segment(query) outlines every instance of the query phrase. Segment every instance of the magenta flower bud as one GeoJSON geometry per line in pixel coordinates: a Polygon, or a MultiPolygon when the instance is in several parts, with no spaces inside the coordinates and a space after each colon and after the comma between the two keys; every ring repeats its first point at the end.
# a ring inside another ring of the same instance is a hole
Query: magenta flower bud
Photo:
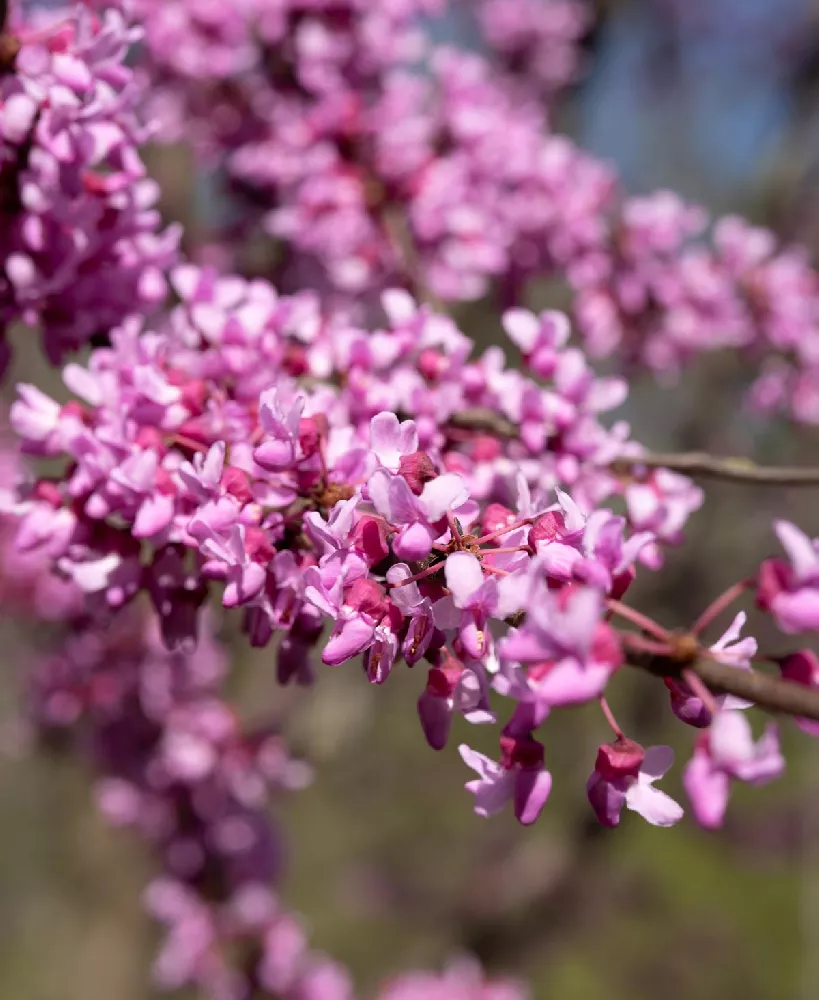
{"type": "Polygon", "coordinates": [[[773,558],[765,560],[761,565],[756,579],[756,604],[762,611],[770,611],[772,603],[777,596],[788,589],[791,572],[787,564],[782,559],[773,558]]]}
{"type": "Polygon", "coordinates": [[[783,678],[810,687],[819,687],[819,658],[812,650],[804,649],[785,656],[778,660],[783,678]]]}
{"type": "Polygon", "coordinates": [[[309,365],[306,351],[301,345],[288,343],[285,349],[284,357],[282,361],[282,365],[285,371],[292,377],[297,378],[306,374],[309,372],[309,365]]]}
{"type": "Polygon", "coordinates": [[[592,642],[591,655],[594,661],[605,665],[610,671],[614,671],[624,663],[624,656],[621,644],[615,629],[606,622],[599,622],[596,626],[592,642]]]}
{"type": "Polygon", "coordinates": [[[499,458],[503,451],[502,444],[497,438],[486,435],[479,435],[472,443],[469,453],[472,459],[476,462],[492,462],[499,458]]]}
{"type": "Polygon", "coordinates": [[[245,542],[245,549],[250,560],[255,563],[262,565],[268,564],[273,558],[275,554],[275,550],[271,544],[265,532],[261,529],[255,526],[251,526],[246,529],[245,542]]]}
{"type": "Polygon", "coordinates": [[[599,747],[594,770],[607,781],[613,781],[628,776],[637,776],[644,759],[644,748],[638,743],[625,737],[621,737],[609,744],[604,744],[599,747]]]}
{"type": "Polygon", "coordinates": [[[384,587],[369,578],[362,578],[355,581],[346,591],[344,600],[346,604],[364,614],[377,621],[381,621],[390,611],[391,603],[387,597],[384,587]]]}
{"type": "Polygon", "coordinates": [[[564,514],[559,511],[548,511],[536,520],[529,533],[529,543],[535,548],[539,542],[552,542],[564,536],[567,532],[564,514]]]}
{"type": "Polygon", "coordinates": [[[63,500],[61,492],[57,484],[50,480],[41,479],[37,482],[34,487],[32,492],[35,499],[45,502],[57,510],[62,506],[63,500]]]}
{"type": "MultiPolygon", "coordinates": [[[[803,649],[782,658],[778,661],[783,678],[810,688],[819,689],[819,658],[812,650],[803,649]]],[[[795,722],[802,731],[814,737],[819,737],[819,722],[798,717],[795,722]]]]}
{"type": "Polygon", "coordinates": [[[138,447],[145,451],[155,451],[159,456],[163,456],[167,450],[162,432],[157,427],[144,426],[139,429],[136,435],[136,443],[138,447]]]}
{"type": "Polygon", "coordinates": [[[629,588],[636,577],[636,569],[632,565],[613,577],[610,593],[610,597],[616,600],[621,600],[629,588]]]}
{"type": "Polygon", "coordinates": [[[188,381],[182,385],[181,401],[184,407],[192,414],[199,414],[204,413],[211,391],[205,382],[200,379],[188,381]]]}
{"type": "Polygon", "coordinates": [[[712,720],[712,714],[699,697],[695,696],[685,683],[677,681],[671,678],[665,678],[665,684],[670,693],[672,711],[681,721],[693,727],[701,729],[709,726],[712,720]]]}
{"type": "Polygon", "coordinates": [[[241,504],[251,503],[254,499],[250,478],[247,473],[240,469],[233,467],[226,467],[220,479],[220,486],[226,494],[232,496],[241,504]]]}
{"type": "Polygon", "coordinates": [[[530,736],[520,736],[502,735],[500,739],[501,757],[501,763],[504,768],[509,769],[516,767],[539,769],[543,767],[545,752],[542,744],[530,736]]]}
{"type": "Polygon", "coordinates": [[[498,532],[515,522],[515,515],[513,511],[502,505],[497,503],[493,503],[488,505],[482,516],[481,526],[483,534],[488,534],[498,532]]]}
{"type": "Polygon", "coordinates": [[[72,417],[77,419],[86,424],[90,421],[91,417],[90,410],[77,400],[70,400],[60,409],[60,417],[65,418],[72,417]]]}
{"type": "Polygon", "coordinates": [[[430,457],[425,452],[417,451],[410,454],[401,456],[399,464],[399,474],[405,479],[413,493],[417,496],[421,495],[426,483],[437,478],[438,474],[430,457]]]}
{"type": "Polygon", "coordinates": [[[430,348],[425,348],[420,353],[418,359],[418,367],[423,377],[432,382],[438,380],[445,372],[449,366],[449,362],[446,356],[438,351],[430,348]]]}
{"type": "Polygon", "coordinates": [[[446,667],[434,667],[429,671],[426,688],[419,697],[417,705],[419,718],[426,739],[432,749],[442,750],[446,745],[451,727],[454,705],[453,697],[463,671],[462,666],[451,657],[446,667]]]}
{"type": "Polygon", "coordinates": [[[353,545],[356,551],[364,556],[370,566],[375,566],[389,555],[389,547],[387,541],[387,526],[383,519],[369,515],[362,515],[355,527],[351,536],[353,545]]]}
{"type": "Polygon", "coordinates": [[[302,418],[299,422],[298,435],[299,444],[305,458],[309,458],[318,452],[322,438],[327,433],[327,421],[323,414],[302,418]]]}

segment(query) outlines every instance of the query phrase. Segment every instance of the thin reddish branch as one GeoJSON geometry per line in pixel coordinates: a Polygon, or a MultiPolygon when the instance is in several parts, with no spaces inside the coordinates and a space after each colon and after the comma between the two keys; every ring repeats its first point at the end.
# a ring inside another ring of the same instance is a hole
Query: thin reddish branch
{"type": "Polygon", "coordinates": [[[704,657],[697,658],[688,663],[682,663],[669,657],[631,653],[628,660],[629,665],[661,677],[681,677],[684,670],[690,670],[715,694],[731,694],[754,703],[758,707],[766,711],[819,721],[819,691],[796,683],[754,670],[746,670],[726,665],[704,657]]]}
{"type": "MultiPolygon", "coordinates": [[[[631,474],[644,470],[662,468],[688,475],[695,478],[717,479],[739,483],[763,485],[819,486],[819,467],[777,467],[761,466],[748,459],[739,457],[718,457],[698,452],[672,454],[648,453],[636,457],[620,458],[611,463],[610,468],[614,473],[631,474]]],[[[449,426],[462,430],[470,430],[488,433],[504,438],[516,438],[519,432],[517,426],[505,417],[486,408],[475,408],[453,414],[449,421],[449,426]]]]}

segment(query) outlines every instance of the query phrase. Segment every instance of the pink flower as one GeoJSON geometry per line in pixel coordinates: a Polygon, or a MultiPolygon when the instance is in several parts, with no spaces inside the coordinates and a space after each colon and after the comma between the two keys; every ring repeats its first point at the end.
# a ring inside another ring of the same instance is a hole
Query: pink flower
{"type": "Polygon", "coordinates": [[[265,436],[262,442],[253,453],[254,461],[263,468],[272,471],[283,471],[291,468],[300,456],[299,447],[299,428],[305,401],[301,395],[291,399],[282,389],[276,387],[262,393],[259,402],[259,420],[265,436]]]}
{"type": "MultiPolygon", "coordinates": [[[[815,690],[819,689],[819,658],[813,650],[804,649],[788,655],[779,660],[782,678],[815,690]]],[[[804,732],[812,736],[819,736],[819,722],[809,719],[795,718],[796,725],[804,732]]]]}
{"type": "Polygon", "coordinates": [[[420,496],[416,496],[405,479],[399,475],[393,475],[385,469],[379,469],[368,480],[369,496],[379,513],[399,530],[392,542],[392,548],[398,558],[413,561],[424,559],[430,552],[434,542],[445,530],[441,521],[448,511],[455,510],[467,501],[468,495],[463,479],[454,474],[445,474],[426,483],[420,496]]]}
{"type": "Polygon", "coordinates": [[[454,616],[458,623],[459,637],[467,653],[477,659],[484,657],[491,647],[491,637],[488,632],[489,618],[502,620],[520,608],[519,591],[519,581],[511,576],[499,579],[495,576],[485,575],[480,562],[476,556],[463,550],[449,555],[445,564],[445,575],[447,586],[451,593],[454,606],[462,614],[454,616]]]}
{"type": "Polygon", "coordinates": [[[615,633],[603,619],[603,602],[599,592],[590,588],[570,589],[555,593],[540,583],[526,603],[527,614],[523,627],[512,630],[500,644],[500,656],[505,665],[494,685],[500,693],[546,707],[582,703],[600,695],[623,658],[615,633]],[[516,664],[534,664],[525,670],[516,664]]]}
{"type": "MultiPolygon", "coordinates": [[[[720,639],[710,647],[710,651],[718,662],[744,670],[751,670],[751,660],[757,653],[757,641],[752,637],[739,638],[747,617],[744,612],[740,612],[720,639]]],[[[671,694],[671,707],[675,714],[681,721],[698,728],[704,728],[711,724],[712,717],[711,712],[698,696],[694,693],[685,681],[677,678],[666,678],[665,683],[671,694]]],[[[751,703],[732,695],[718,695],[715,700],[720,708],[737,710],[750,707],[751,703]]]]}
{"type": "Polygon", "coordinates": [[[720,711],[713,720],[710,730],[698,739],[692,758],[686,766],[683,776],[683,783],[698,822],[707,829],[722,825],[730,791],[730,778],[756,785],[763,784],[779,776],[784,770],[784,760],[780,751],[777,726],[772,723],[767,726],[761,738],[755,744],[748,720],[738,711],[720,711]]]}
{"type": "Polygon", "coordinates": [[[778,559],[766,561],[761,567],[757,583],[757,602],[759,606],[773,615],[782,631],[790,634],[819,628],[819,547],[792,523],[780,520],[775,522],[775,532],[790,558],[790,565],[778,559]]]}
{"type": "Polygon", "coordinates": [[[481,665],[474,661],[467,667],[449,654],[441,666],[430,668],[425,689],[418,700],[418,712],[423,731],[429,745],[436,750],[443,749],[449,736],[453,715],[457,713],[462,714],[470,724],[482,724],[494,722],[496,717],[489,704],[489,687],[486,676],[481,665]]]}
{"type": "Polygon", "coordinates": [[[676,824],[683,816],[683,809],[665,793],[654,787],[654,783],[668,771],[674,762],[674,752],[669,746],[654,746],[644,750],[638,743],[622,738],[613,743],[602,745],[599,749],[595,768],[587,783],[588,798],[601,824],[611,827],[618,826],[623,806],[639,814],[652,825],[665,827],[676,824]]]}
{"type": "Polygon", "coordinates": [[[475,795],[475,813],[486,818],[500,811],[508,802],[512,800],[516,819],[525,826],[534,823],[548,798],[552,784],[551,774],[543,767],[544,751],[542,744],[531,738],[501,737],[502,760],[498,763],[464,745],[459,746],[459,751],[465,763],[478,773],[479,777],[464,786],[475,795]]]}
{"type": "Polygon", "coordinates": [[[394,414],[389,412],[382,412],[373,417],[370,423],[370,449],[375,455],[382,467],[393,473],[398,473],[402,458],[418,451],[418,437],[415,422],[411,420],[400,422],[394,414]]]}

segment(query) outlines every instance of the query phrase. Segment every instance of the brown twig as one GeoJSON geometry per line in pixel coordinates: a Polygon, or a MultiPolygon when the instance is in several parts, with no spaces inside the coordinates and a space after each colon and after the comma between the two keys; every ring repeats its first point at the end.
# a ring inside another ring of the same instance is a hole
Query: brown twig
{"type": "Polygon", "coordinates": [[[709,690],[716,694],[730,694],[752,702],[758,707],[766,711],[819,721],[819,691],[796,683],[754,670],[746,670],[723,664],[701,656],[688,663],[668,657],[629,653],[628,665],[659,676],[672,678],[680,677],[684,669],[689,669],[705,683],[709,690]]]}
{"type": "MultiPolygon", "coordinates": [[[[747,484],[770,485],[819,486],[819,467],[777,467],[761,466],[748,459],[737,457],[720,458],[705,453],[691,452],[673,454],[651,453],[617,459],[608,466],[614,473],[633,474],[642,469],[647,470],[661,468],[686,474],[695,478],[708,478],[747,484]]],[[[450,416],[449,423],[453,428],[489,433],[504,438],[516,438],[519,433],[517,426],[505,417],[485,408],[476,408],[459,412],[450,416]]]]}
{"type": "Polygon", "coordinates": [[[819,467],[791,467],[761,466],[746,458],[736,457],[721,458],[704,453],[692,452],[675,454],[650,453],[633,458],[618,459],[610,465],[614,472],[633,472],[642,468],[648,469],[663,468],[689,475],[696,478],[707,478],[759,485],[787,485],[800,486],[819,485],[819,467]]]}

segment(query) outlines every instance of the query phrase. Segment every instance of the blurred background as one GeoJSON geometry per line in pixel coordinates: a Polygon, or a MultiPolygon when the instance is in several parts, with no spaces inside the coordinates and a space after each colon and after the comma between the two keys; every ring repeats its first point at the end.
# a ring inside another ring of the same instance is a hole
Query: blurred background
{"type": "MultiPolygon", "coordinates": [[[[814,999],[819,987],[819,750],[786,725],[787,778],[765,789],[735,789],[724,831],[706,834],[687,819],[670,831],[655,830],[629,814],[616,832],[596,827],[583,790],[605,724],[593,709],[559,713],[543,735],[556,789],[540,823],[524,830],[508,815],[485,821],[474,816],[457,747],[468,726],[456,731],[447,750],[437,755],[422,740],[413,705],[425,679],[421,671],[397,671],[384,689],[372,690],[356,668],[323,669],[319,686],[306,694],[284,694],[275,684],[271,653],[248,654],[234,634],[225,633],[237,657],[236,701],[251,713],[272,705],[299,750],[317,765],[313,787],[289,799],[280,818],[289,844],[285,898],[305,915],[316,945],[350,965],[363,992],[400,967],[440,965],[454,950],[474,952],[491,969],[529,978],[536,1000],[814,999]]],[[[819,253],[819,4],[812,0],[599,0],[585,44],[585,71],[559,104],[555,126],[615,165],[633,193],[668,186],[716,213],[736,211],[819,253]]],[[[147,983],[154,933],[139,900],[150,866],[138,843],[107,828],[91,803],[87,774],[56,755],[22,753],[18,727],[23,665],[40,638],[5,622],[0,797],[0,1000],[151,1000],[147,983]]],[[[771,516],[790,516],[812,535],[819,534],[816,495],[707,484],[708,503],[691,522],[686,546],[670,555],[667,569],[656,578],[644,574],[632,602],[667,625],[683,625],[772,549],[771,516]]],[[[729,356],[698,361],[672,391],[638,380],[626,414],[641,441],[662,450],[699,448],[779,463],[817,463],[816,430],[751,419],[738,402],[748,374],[729,356]]],[[[619,718],[642,743],[671,742],[684,763],[693,734],[674,722],[663,687],[647,678],[624,676],[613,686],[612,703],[619,718]]],[[[151,160],[164,185],[168,217],[186,217],[190,200],[185,162],[165,149],[151,160]]],[[[495,336],[478,304],[461,310],[464,329],[485,345],[495,336]]],[[[14,376],[54,386],[55,379],[21,351],[14,376]]],[[[453,41],[470,44],[460,22],[445,26],[453,41]]],[[[489,752],[492,735],[471,731],[472,744],[489,752]]],[[[677,767],[664,787],[682,800],[677,767]]],[[[750,632],[766,638],[751,613],[750,632]]]]}

